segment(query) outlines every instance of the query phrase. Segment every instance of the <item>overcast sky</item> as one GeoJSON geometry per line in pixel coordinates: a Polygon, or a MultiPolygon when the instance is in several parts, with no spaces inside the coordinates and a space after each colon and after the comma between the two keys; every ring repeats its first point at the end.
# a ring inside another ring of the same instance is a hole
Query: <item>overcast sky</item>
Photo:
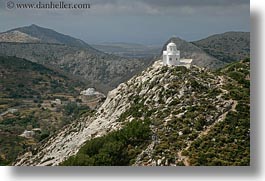
{"type": "MultiPolygon", "coordinates": [[[[164,42],[174,35],[189,41],[196,40],[206,37],[213,34],[229,31],[250,31],[250,15],[249,0],[64,0],[64,2],[82,3],[86,2],[91,4],[91,9],[75,10],[42,10],[38,9],[32,10],[25,9],[21,10],[15,9],[9,11],[6,7],[6,2],[10,0],[0,0],[0,32],[16,27],[27,26],[33,24],[53,29],[59,32],[79,38],[89,43],[114,42],[127,42],[147,44],[160,44],[164,42]]],[[[14,2],[55,2],[63,1],[63,0],[11,0],[14,2]]]]}

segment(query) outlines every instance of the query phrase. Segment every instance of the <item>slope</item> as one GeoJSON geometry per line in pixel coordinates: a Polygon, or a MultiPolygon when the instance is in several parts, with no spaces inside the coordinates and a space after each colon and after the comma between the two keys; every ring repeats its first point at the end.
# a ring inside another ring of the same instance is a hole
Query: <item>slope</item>
{"type": "Polygon", "coordinates": [[[0,87],[2,97],[11,98],[27,98],[49,94],[62,93],[75,94],[80,93],[76,89],[80,88],[84,86],[82,83],[72,79],[67,76],[45,67],[39,64],[34,63],[27,60],[14,57],[0,57],[0,70],[1,74],[0,87]]]}
{"type": "MultiPolygon", "coordinates": [[[[9,35],[15,34],[12,32],[18,32],[23,33],[38,40],[39,40],[40,43],[47,43],[64,44],[69,46],[84,47],[93,49],[90,46],[81,40],[74,38],[70,36],[59,33],[51,29],[41,27],[34,24],[31,24],[33,25],[22,27],[16,28],[3,33],[0,33],[0,42],[5,42],[1,39],[1,35],[4,34],[11,34],[9,35]]],[[[13,42],[17,42],[15,38],[10,37],[10,39],[13,39],[13,42]]],[[[33,41],[31,42],[35,42],[37,41],[33,41]]]]}
{"type": "Polygon", "coordinates": [[[135,76],[127,82],[119,85],[116,89],[110,92],[105,102],[94,115],[81,118],[67,127],[35,150],[27,153],[17,159],[14,165],[142,165],[168,165],[172,166],[181,165],[249,165],[250,156],[249,149],[249,61],[247,60],[232,65],[220,71],[213,72],[194,66],[189,70],[183,67],[170,67],[162,66],[161,62],[157,62],[139,75],[135,76]],[[149,130],[144,126],[145,135],[140,137],[138,123],[143,125],[149,124],[149,130]],[[205,147],[208,142],[208,138],[214,138],[216,142],[212,142],[209,146],[205,147]],[[205,158],[210,152],[211,156],[209,160],[205,158]],[[196,151],[200,152],[193,155],[196,151]]]}
{"type": "MultiPolygon", "coordinates": [[[[67,124],[73,119],[75,115],[66,115],[67,104],[78,97],[80,90],[84,89],[84,84],[55,71],[38,64],[31,62],[27,60],[14,57],[4,57],[0,56],[0,137],[0,165],[4,164],[8,164],[14,160],[20,152],[24,152],[25,148],[34,146],[38,142],[42,140],[67,124]],[[25,130],[30,131],[30,136],[20,136],[25,130]],[[52,103],[57,99],[61,99],[60,103],[52,103]]],[[[80,106],[76,106],[76,109],[80,109],[80,106]]]]}
{"type": "Polygon", "coordinates": [[[198,41],[192,42],[195,45],[201,48],[206,52],[216,58],[224,62],[229,63],[234,61],[238,61],[250,56],[250,33],[248,32],[226,32],[226,33],[214,35],[198,41]]]}
{"type": "Polygon", "coordinates": [[[140,71],[147,67],[152,60],[129,59],[107,54],[96,50],[80,40],[64,35],[52,30],[32,25],[33,26],[23,27],[8,31],[2,34],[2,37],[0,33],[0,55],[14,56],[22,58],[38,63],[50,66],[71,74],[86,82],[88,86],[92,86],[97,88],[101,91],[105,93],[114,88],[119,84],[127,80],[140,71]],[[14,32],[20,32],[17,36],[13,36],[14,32]],[[1,36],[3,41],[1,43],[1,36]],[[3,42],[7,40],[8,39],[8,42],[3,42]],[[2,38],[7,36],[8,38],[2,38]]]}

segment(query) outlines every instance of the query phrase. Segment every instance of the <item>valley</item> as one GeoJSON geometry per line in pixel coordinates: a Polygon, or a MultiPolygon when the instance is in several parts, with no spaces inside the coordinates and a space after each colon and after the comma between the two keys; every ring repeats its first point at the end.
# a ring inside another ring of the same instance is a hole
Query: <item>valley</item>
{"type": "Polygon", "coordinates": [[[18,154],[22,152],[26,149],[35,147],[37,144],[56,132],[66,125],[70,123],[81,115],[92,112],[100,102],[104,99],[104,95],[96,96],[83,96],[79,93],[86,87],[83,83],[47,68],[43,66],[26,60],[13,57],[0,57],[0,88],[1,92],[0,97],[0,142],[1,146],[0,151],[0,164],[8,164],[16,158],[18,154]]]}
{"type": "Polygon", "coordinates": [[[158,57],[161,49],[161,45],[146,45],[129,43],[125,43],[119,42],[121,43],[101,43],[93,45],[90,45],[93,47],[101,51],[109,54],[113,54],[121,57],[132,58],[151,58],[158,57]]]}
{"type": "Polygon", "coordinates": [[[152,59],[146,59],[124,58],[115,55],[107,54],[93,48],[89,45],[82,41],[69,36],[58,33],[53,30],[33,25],[31,26],[19,28],[2,33],[0,33],[0,55],[14,56],[32,61],[46,66],[56,68],[56,69],[69,74],[80,79],[89,87],[95,87],[102,92],[106,94],[108,92],[137,73],[145,69],[152,61],[152,59]],[[13,36],[13,31],[25,33],[29,36],[34,37],[39,39],[39,42],[33,41],[30,42],[27,38],[23,43],[21,36],[18,42],[17,36],[13,36]],[[6,42],[6,37],[8,33],[10,33],[8,42],[6,42]],[[13,42],[9,39],[13,38],[13,42]]]}

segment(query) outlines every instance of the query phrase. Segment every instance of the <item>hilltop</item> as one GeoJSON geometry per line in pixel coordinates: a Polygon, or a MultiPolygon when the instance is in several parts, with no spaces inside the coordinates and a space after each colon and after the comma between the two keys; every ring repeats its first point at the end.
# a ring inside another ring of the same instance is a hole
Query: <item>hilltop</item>
{"type": "Polygon", "coordinates": [[[191,43],[201,48],[206,52],[216,58],[226,63],[235,62],[233,61],[238,61],[245,58],[246,57],[250,57],[250,33],[248,32],[226,32],[226,33],[214,35],[208,37],[191,43]]]}
{"type": "Polygon", "coordinates": [[[170,38],[164,45],[162,49],[162,51],[166,50],[166,47],[168,43],[172,42],[176,44],[179,51],[180,49],[181,53],[180,55],[182,59],[183,58],[193,59],[193,63],[201,67],[206,67],[212,69],[220,68],[220,67],[224,66],[224,63],[207,53],[203,50],[195,45],[179,38],[173,37],[174,38],[170,38]]]}
{"type": "Polygon", "coordinates": [[[60,44],[64,44],[69,46],[82,47],[93,49],[89,45],[81,40],[71,37],[72,36],[62,34],[55,31],[51,29],[41,27],[34,24],[31,24],[33,25],[22,27],[21,27],[9,30],[0,34],[0,42],[16,42],[41,43],[60,44]]]}
{"type": "Polygon", "coordinates": [[[93,115],[85,116],[67,126],[40,146],[18,158],[14,165],[137,165],[156,165],[160,166],[167,165],[173,166],[182,165],[250,165],[250,144],[249,135],[250,131],[249,94],[249,74],[250,64],[248,59],[243,61],[231,64],[224,68],[217,71],[212,71],[194,66],[190,70],[183,67],[170,67],[162,66],[161,62],[157,62],[146,70],[111,91],[102,105],[93,115]]]}
{"type": "Polygon", "coordinates": [[[250,57],[250,32],[225,32],[227,33],[218,34],[207,37],[197,41],[189,42],[176,37],[171,38],[163,45],[162,51],[166,49],[166,45],[170,42],[174,42],[177,46],[180,51],[181,49],[181,58],[189,58],[193,59],[194,64],[202,67],[206,67],[212,69],[217,69],[223,67],[229,63],[242,60],[246,57],[250,57]]]}

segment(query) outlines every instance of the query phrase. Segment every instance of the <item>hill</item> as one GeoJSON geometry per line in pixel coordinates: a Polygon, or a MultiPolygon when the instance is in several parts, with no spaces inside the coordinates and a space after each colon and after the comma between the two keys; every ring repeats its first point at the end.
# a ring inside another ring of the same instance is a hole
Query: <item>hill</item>
{"type": "Polygon", "coordinates": [[[119,86],[108,94],[107,98],[100,108],[92,115],[82,117],[66,127],[37,148],[19,157],[13,165],[153,165],[162,166],[167,165],[171,166],[184,165],[250,165],[250,122],[249,77],[250,63],[248,59],[228,65],[223,69],[212,71],[194,66],[190,70],[183,67],[170,67],[162,66],[161,62],[157,62],[146,70],[119,86]]]}
{"type": "Polygon", "coordinates": [[[226,32],[226,33],[214,35],[198,41],[192,42],[195,45],[201,48],[206,52],[216,58],[226,63],[228,63],[241,60],[247,57],[250,57],[250,33],[248,32],[226,32]]]}
{"type": "Polygon", "coordinates": [[[89,112],[89,107],[78,105],[74,102],[79,98],[79,92],[85,88],[84,84],[68,76],[27,60],[14,57],[6,57],[0,56],[0,139],[0,165],[6,165],[13,161],[17,157],[19,153],[24,152],[26,148],[36,146],[36,144],[53,134],[58,130],[78,117],[79,112],[84,109],[89,112]]]}
{"type": "Polygon", "coordinates": [[[36,42],[40,42],[41,41],[37,38],[31,36],[22,32],[14,30],[15,31],[9,32],[0,33],[0,42],[23,42],[28,43],[32,42],[32,43],[36,42]]]}
{"type": "Polygon", "coordinates": [[[20,42],[37,43],[35,42],[43,43],[60,44],[64,44],[69,46],[84,47],[93,49],[89,46],[89,45],[81,40],[74,38],[70,36],[59,33],[51,29],[41,27],[34,24],[32,24],[32,25],[13,29],[6,32],[0,33],[0,42],[6,42],[4,37],[9,36],[9,41],[7,42],[20,42]],[[19,36],[18,35],[23,35],[22,34],[27,35],[25,36],[32,37],[30,41],[23,41],[23,39],[19,40],[19,36]],[[15,36],[17,32],[17,36],[15,36]]]}
{"type": "Polygon", "coordinates": [[[202,49],[195,45],[179,38],[178,38],[172,37],[174,38],[170,38],[164,45],[162,49],[162,51],[165,50],[168,43],[173,42],[177,45],[178,50],[180,50],[180,51],[181,58],[188,58],[193,59],[193,63],[201,67],[205,67],[213,69],[219,68],[225,65],[224,64],[224,63],[207,53],[202,49]]]}
{"type": "Polygon", "coordinates": [[[97,88],[102,92],[106,93],[121,83],[127,80],[137,73],[145,68],[150,64],[151,60],[131,59],[118,57],[120,56],[111,55],[101,52],[93,48],[82,41],[49,29],[44,28],[34,25],[30,26],[11,30],[0,34],[0,55],[13,56],[24,58],[31,61],[42,64],[46,66],[54,67],[63,71],[71,74],[87,83],[88,86],[97,88]],[[16,36],[12,35],[16,33],[16,36]]]}
{"type": "Polygon", "coordinates": [[[34,63],[27,60],[14,57],[0,57],[0,73],[1,78],[0,83],[1,97],[10,98],[30,98],[43,95],[61,93],[76,94],[80,93],[75,89],[84,87],[84,84],[70,78],[65,75],[45,67],[39,64],[34,63]]]}

